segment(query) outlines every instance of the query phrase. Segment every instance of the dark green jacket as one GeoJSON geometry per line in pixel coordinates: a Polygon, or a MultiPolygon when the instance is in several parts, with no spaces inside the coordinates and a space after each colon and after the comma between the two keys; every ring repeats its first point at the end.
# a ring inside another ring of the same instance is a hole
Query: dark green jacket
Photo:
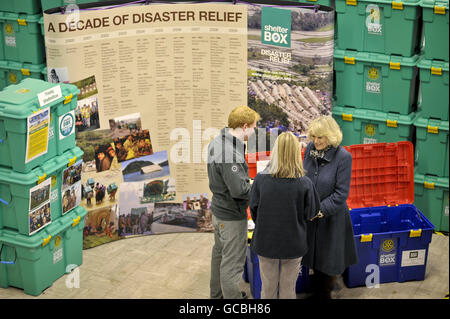
{"type": "Polygon", "coordinates": [[[248,174],[248,167],[245,158],[245,144],[240,140],[228,133],[228,128],[223,128],[218,136],[212,140],[208,146],[208,163],[207,165],[210,189],[213,194],[211,204],[212,213],[218,218],[224,220],[242,220],[247,218],[247,212],[249,194],[251,187],[248,174]]]}

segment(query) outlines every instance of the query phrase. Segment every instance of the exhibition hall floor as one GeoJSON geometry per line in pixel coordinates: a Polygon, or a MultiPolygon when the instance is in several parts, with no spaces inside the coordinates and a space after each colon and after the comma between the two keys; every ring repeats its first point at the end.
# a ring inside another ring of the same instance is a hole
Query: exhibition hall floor
{"type": "MultiPolygon", "coordinates": [[[[24,294],[22,290],[11,287],[7,289],[0,288],[0,299],[7,298],[21,299],[76,298],[146,298],[179,299],[209,299],[210,258],[213,241],[213,233],[174,233],[133,238],[121,240],[83,251],[83,263],[79,268],[79,288],[69,288],[65,285],[69,275],[63,276],[39,296],[35,297],[24,294]]],[[[333,299],[442,299],[448,294],[449,286],[449,236],[433,234],[429,249],[425,281],[381,284],[379,288],[347,288],[340,277],[335,288],[333,292],[333,299]]],[[[249,284],[242,281],[240,286],[251,297],[249,284]]],[[[305,298],[308,294],[298,294],[297,299],[305,298]]]]}

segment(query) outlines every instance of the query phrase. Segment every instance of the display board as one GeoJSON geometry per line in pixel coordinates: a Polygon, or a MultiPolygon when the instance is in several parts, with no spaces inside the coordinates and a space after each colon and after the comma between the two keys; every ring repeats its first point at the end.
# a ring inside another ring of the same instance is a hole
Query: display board
{"type": "MultiPolygon", "coordinates": [[[[248,105],[263,115],[258,132],[249,143],[249,151],[257,150],[261,141],[274,137],[273,129],[290,130],[302,136],[312,117],[330,112],[332,83],[333,27],[334,11],[330,8],[287,2],[240,3],[236,2],[205,2],[149,3],[135,1],[128,3],[108,2],[103,8],[90,4],[66,8],[63,15],[58,8],[45,11],[44,20],[48,76],[49,81],[75,84],[80,90],[76,115],[76,143],[84,151],[82,179],[82,205],[88,209],[85,231],[85,249],[122,237],[184,231],[212,231],[206,156],[207,145],[227,123],[228,114],[235,106],[248,105]]],[[[270,143],[260,147],[270,148],[270,143]]]]}

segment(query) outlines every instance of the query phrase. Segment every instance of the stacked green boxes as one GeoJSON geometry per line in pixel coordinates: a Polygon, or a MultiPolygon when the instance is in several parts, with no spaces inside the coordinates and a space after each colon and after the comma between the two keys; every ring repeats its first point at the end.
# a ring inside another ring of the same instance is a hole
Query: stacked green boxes
{"type": "Polygon", "coordinates": [[[10,286],[23,289],[26,294],[36,296],[40,294],[62,276],[82,264],[82,250],[84,219],[87,212],[83,207],[79,206],[68,214],[55,221],[39,233],[29,237],[7,229],[0,229],[0,287],[6,288],[10,286]]]}
{"type": "Polygon", "coordinates": [[[449,181],[448,177],[439,177],[431,175],[426,175],[415,173],[414,200],[414,205],[422,211],[435,227],[435,230],[447,232],[449,231],[449,181]]]}
{"type": "Polygon", "coordinates": [[[418,51],[420,44],[420,35],[419,24],[421,16],[420,0],[409,0],[396,2],[385,0],[335,0],[336,11],[337,15],[336,25],[337,39],[337,48],[343,50],[349,49],[353,50],[380,53],[390,55],[394,54],[406,57],[412,56],[418,51]]]}
{"type": "Polygon", "coordinates": [[[419,111],[421,111],[421,117],[440,119],[444,121],[449,121],[449,62],[446,62],[438,60],[427,60],[422,57],[418,64],[420,79],[419,111]]]}
{"type": "Polygon", "coordinates": [[[39,0],[41,1],[42,9],[43,13],[46,10],[67,5],[75,4],[80,5],[78,4],[92,3],[105,1],[107,0],[39,0]]]}
{"type": "Polygon", "coordinates": [[[341,128],[343,135],[342,145],[365,144],[369,144],[387,142],[395,142],[408,140],[411,141],[413,134],[414,112],[408,115],[404,115],[393,113],[386,113],[373,110],[360,109],[351,107],[347,107],[333,106],[333,116],[341,128]]]}
{"type": "Polygon", "coordinates": [[[41,14],[30,15],[11,12],[3,12],[2,18],[0,20],[0,26],[3,30],[3,40],[4,59],[6,60],[30,63],[35,64],[40,64],[45,62],[45,47],[39,22],[41,14]]]}
{"type": "Polygon", "coordinates": [[[3,11],[19,13],[32,14],[36,14],[41,12],[41,1],[39,0],[17,0],[9,1],[3,0],[5,1],[0,1],[0,11],[3,11]]]}
{"type": "Polygon", "coordinates": [[[87,211],[80,206],[83,190],[81,179],[83,150],[75,146],[75,127],[74,110],[77,104],[77,95],[80,91],[72,84],[56,84],[28,78],[15,85],[10,85],[0,92],[0,170],[0,287],[6,288],[10,286],[24,289],[27,294],[38,295],[60,277],[80,265],[82,261],[83,227],[87,211]]]}
{"type": "Polygon", "coordinates": [[[19,83],[22,80],[26,78],[43,79],[45,78],[42,74],[45,64],[36,65],[32,64],[12,61],[0,61],[0,90],[10,85],[19,83]]]}
{"type": "Polygon", "coordinates": [[[346,50],[345,51],[336,49],[334,53],[334,63],[336,82],[336,105],[343,106],[350,106],[365,109],[369,109],[384,112],[390,112],[407,115],[414,111],[416,107],[417,97],[417,86],[418,74],[416,66],[418,58],[417,54],[412,57],[390,56],[382,54],[367,52],[361,52],[346,50]]]}
{"type": "Polygon", "coordinates": [[[425,43],[424,48],[424,57],[429,60],[437,59],[438,60],[449,61],[449,1],[447,0],[422,0],[420,4],[423,11],[423,30],[425,43]]]}
{"type": "Polygon", "coordinates": [[[448,178],[449,174],[449,122],[431,118],[422,117],[420,113],[419,113],[414,123],[416,130],[415,166],[418,173],[423,174],[429,174],[448,178]]]}
{"type": "MultiPolygon", "coordinates": [[[[24,214],[29,208],[34,206],[30,194],[36,186],[48,180],[48,188],[50,199],[49,207],[51,212],[49,217],[51,221],[55,220],[64,215],[67,210],[63,205],[64,195],[62,191],[63,187],[63,176],[64,171],[81,159],[83,154],[82,150],[76,147],[47,161],[42,165],[25,174],[16,172],[0,166],[0,197],[2,201],[0,204],[2,213],[0,216],[0,228],[7,228],[23,235],[29,235],[42,227],[38,227],[30,222],[29,214],[24,214]]],[[[80,188],[75,190],[81,194],[81,183],[80,188]]]]}
{"type": "Polygon", "coordinates": [[[381,0],[335,0],[336,18],[336,34],[334,58],[335,84],[333,115],[338,122],[342,124],[344,145],[386,142],[395,142],[405,140],[414,141],[414,121],[418,105],[419,85],[419,72],[417,66],[419,60],[421,19],[420,0],[393,1],[381,0]]]}
{"type": "Polygon", "coordinates": [[[57,155],[60,155],[75,145],[75,137],[74,128],[75,118],[74,111],[77,106],[77,95],[79,91],[76,86],[68,84],[54,84],[40,80],[28,78],[17,85],[11,85],[0,92],[0,155],[0,165],[21,173],[26,173],[57,155]],[[28,130],[27,121],[37,113],[49,109],[50,115],[47,132],[40,130],[32,134],[28,130]],[[37,143],[41,141],[38,135],[33,135],[41,132],[46,135],[43,141],[47,140],[48,146],[47,152],[45,152],[45,144],[41,156],[33,156],[33,140],[37,143]],[[46,96],[50,96],[51,100],[46,100],[46,96]],[[29,151],[27,154],[27,142],[29,151]]]}

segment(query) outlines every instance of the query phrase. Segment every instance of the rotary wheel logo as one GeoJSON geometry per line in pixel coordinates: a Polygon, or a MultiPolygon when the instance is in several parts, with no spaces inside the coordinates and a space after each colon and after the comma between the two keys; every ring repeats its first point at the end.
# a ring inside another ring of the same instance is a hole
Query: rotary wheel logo
{"type": "Polygon", "coordinates": [[[388,252],[392,251],[394,247],[394,243],[393,240],[389,239],[390,240],[385,240],[383,243],[383,250],[387,252],[388,252]]]}
{"type": "Polygon", "coordinates": [[[5,30],[7,34],[11,34],[15,31],[14,30],[11,24],[6,24],[5,26],[5,30]]]}
{"type": "Polygon", "coordinates": [[[374,80],[378,79],[379,75],[378,70],[375,68],[370,68],[368,72],[368,75],[369,79],[374,80]]]}
{"type": "Polygon", "coordinates": [[[376,131],[374,125],[370,124],[367,124],[365,128],[365,132],[367,136],[374,136],[376,131]]]}

